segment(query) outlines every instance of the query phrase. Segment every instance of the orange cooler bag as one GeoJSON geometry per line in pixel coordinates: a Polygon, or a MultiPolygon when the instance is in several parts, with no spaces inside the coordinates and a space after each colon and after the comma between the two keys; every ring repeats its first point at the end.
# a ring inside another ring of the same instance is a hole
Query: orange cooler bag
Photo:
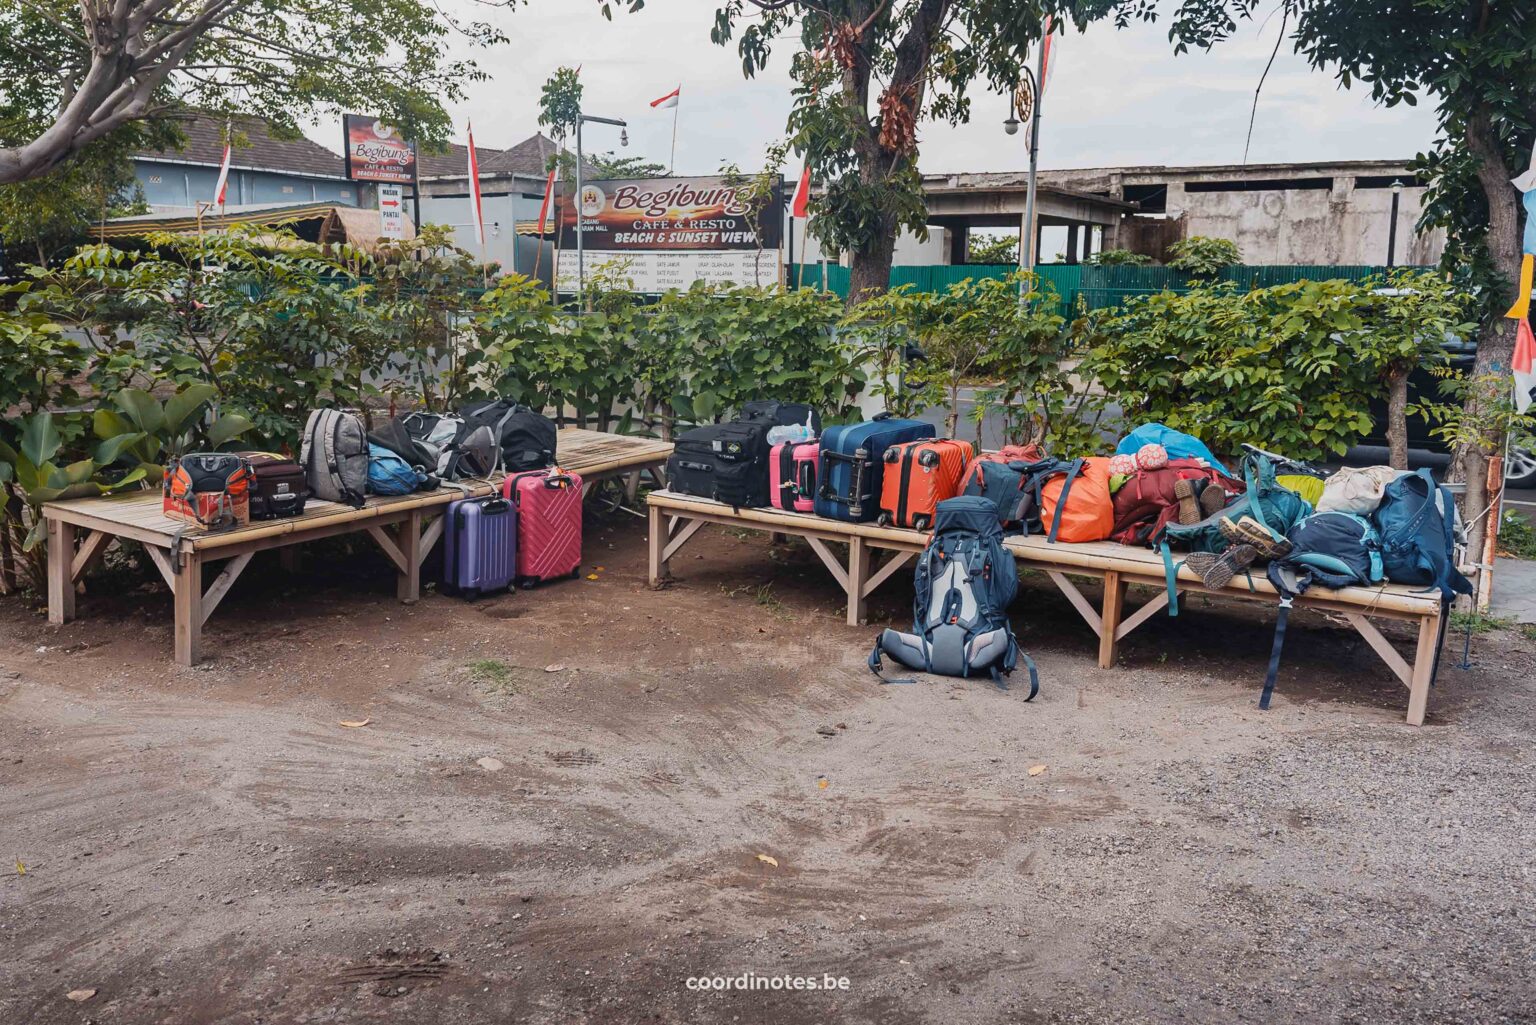
{"type": "Polygon", "coordinates": [[[1040,521],[1049,541],[1087,542],[1110,538],[1114,524],[1114,512],[1110,489],[1109,459],[1105,457],[1090,457],[1069,462],[1063,460],[1046,472],[1034,486],[1038,488],[1040,521]]]}
{"type": "Polygon", "coordinates": [[[927,439],[890,446],[884,451],[879,524],[924,530],[932,527],[937,503],[960,494],[965,473],[975,453],[969,442],[945,439],[927,439]]]}

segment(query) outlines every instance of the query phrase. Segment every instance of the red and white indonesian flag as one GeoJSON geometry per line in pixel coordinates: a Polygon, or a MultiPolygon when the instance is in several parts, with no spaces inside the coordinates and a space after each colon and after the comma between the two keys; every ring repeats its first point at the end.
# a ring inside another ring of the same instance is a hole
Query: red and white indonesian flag
{"type": "Polygon", "coordinates": [[[1532,404],[1532,390],[1536,388],[1536,337],[1533,333],[1529,319],[1520,319],[1517,328],[1517,339],[1512,361],[1514,384],[1514,399],[1518,414],[1524,414],[1532,404]]]}
{"type": "Polygon", "coordinates": [[[811,171],[807,162],[804,168],[793,196],[791,211],[794,218],[808,218],[808,207],[811,179],[811,171]]]}
{"type": "Polygon", "coordinates": [[[471,124],[467,122],[468,141],[467,150],[467,169],[471,195],[473,220],[476,242],[483,247],[485,242],[482,207],[481,186],[478,171],[478,164],[471,124]]]}
{"type": "Polygon", "coordinates": [[[1042,42],[1043,50],[1043,56],[1041,80],[1039,84],[1039,92],[1042,97],[1054,69],[1055,48],[1054,39],[1055,29],[1054,16],[1047,15],[1044,21],[1043,29],[1044,37],[1042,42]]]}
{"type": "Polygon", "coordinates": [[[665,109],[677,107],[680,95],[680,85],[671,92],[655,100],[651,101],[650,106],[655,109],[665,109]]]}
{"type": "Polygon", "coordinates": [[[227,141],[224,148],[220,171],[217,179],[215,188],[214,205],[221,207],[225,205],[232,152],[230,143],[227,141]]]}

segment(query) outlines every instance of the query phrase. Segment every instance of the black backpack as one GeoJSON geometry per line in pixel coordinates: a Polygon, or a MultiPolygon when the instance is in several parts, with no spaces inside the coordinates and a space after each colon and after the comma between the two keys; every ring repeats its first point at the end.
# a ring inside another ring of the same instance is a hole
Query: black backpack
{"type": "Polygon", "coordinates": [[[735,509],[770,505],[768,430],[777,425],[767,420],[743,420],[694,428],[678,436],[667,465],[668,488],[672,491],[711,499],[729,504],[735,509]]]}
{"type": "Polygon", "coordinates": [[[557,430],[553,421],[529,407],[504,399],[466,405],[459,412],[465,423],[466,436],[481,427],[489,428],[495,452],[493,469],[511,473],[541,469],[552,465],[556,462],[557,430]]]}
{"type": "Polygon", "coordinates": [[[743,404],[737,421],[761,421],[773,426],[804,426],[809,419],[813,437],[821,437],[822,423],[819,411],[806,403],[789,403],[776,400],[757,400],[743,404]]]}

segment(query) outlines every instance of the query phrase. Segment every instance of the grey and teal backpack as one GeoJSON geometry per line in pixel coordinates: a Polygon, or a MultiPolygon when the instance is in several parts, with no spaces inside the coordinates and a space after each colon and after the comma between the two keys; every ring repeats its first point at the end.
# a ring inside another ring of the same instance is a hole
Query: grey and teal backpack
{"type": "Polygon", "coordinates": [[[1304,517],[1313,512],[1311,505],[1299,495],[1278,483],[1274,466],[1270,459],[1258,453],[1251,453],[1243,459],[1242,474],[1245,485],[1244,493],[1235,497],[1217,513],[1192,525],[1167,524],[1159,541],[1187,551],[1219,553],[1225,550],[1229,543],[1219,530],[1220,520],[1225,517],[1235,520],[1248,515],[1283,537],[1304,517]]]}
{"type": "Polygon", "coordinates": [[[997,506],[990,498],[962,496],[942,501],[936,506],[933,538],[918,559],[915,577],[914,626],[911,634],[886,628],[877,639],[867,664],[879,677],[882,653],[908,668],[937,674],[961,677],[988,675],[1001,686],[1021,658],[1030,675],[1029,701],[1038,691],[1038,675],[1032,659],[1020,652],[1006,611],[1019,589],[1015,559],[1004,547],[997,506]]]}

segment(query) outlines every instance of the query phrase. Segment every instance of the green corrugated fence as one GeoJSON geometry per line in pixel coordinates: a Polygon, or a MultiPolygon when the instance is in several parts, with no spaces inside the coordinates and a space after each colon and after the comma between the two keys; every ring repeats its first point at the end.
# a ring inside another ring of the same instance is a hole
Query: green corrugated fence
{"type": "MultiPolygon", "coordinates": [[[[1080,303],[1089,310],[1117,306],[1130,296],[1187,289],[1189,273],[1162,266],[1053,265],[1037,265],[1036,271],[1059,294],[1063,314],[1074,309],[1080,303]]],[[[1238,265],[1225,269],[1219,277],[1253,289],[1301,281],[1339,279],[1355,281],[1387,274],[1389,267],[1361,265],[1321,266],[1290,265],[1238,265]]],[[[922,291],[938,291],[967,278],[1003,278],[1018,269],[1013,265],[965,265],[893,266],[890,278],[891,287],[909,284],[922,291]]],[[[791,265],[790,286],[821,287],[822,273],[820,264],[791,265]]],[[[827,265],[827,284],[830,290],[846,298],[849,286],[849,268],[827,265]]]]}

